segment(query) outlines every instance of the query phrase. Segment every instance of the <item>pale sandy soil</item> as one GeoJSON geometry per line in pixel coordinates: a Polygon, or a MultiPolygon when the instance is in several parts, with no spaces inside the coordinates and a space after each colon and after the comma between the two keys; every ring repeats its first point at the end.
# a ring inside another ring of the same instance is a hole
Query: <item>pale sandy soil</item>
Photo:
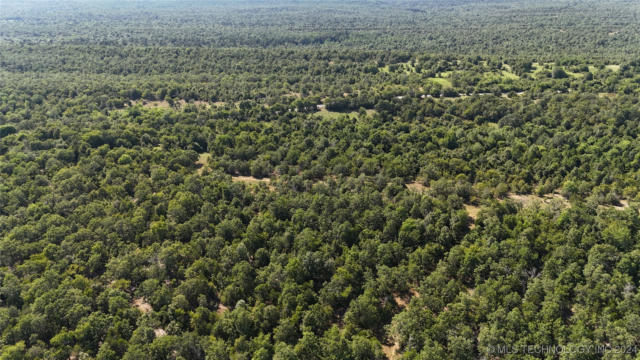
{"type": "Polygon", "coordinates": [[[221,303],[219,305],[218,303],[218,308],[216,312],[218,314],[222,314],[230,310],[229,309],[229,308],[221,303]]]}
{"type": "Polygon", "coordinates": [[[142,298],[135,298],[133,302],[133,306],[135,307],[143,313],[147,313],[151,311],[152,311],[152,306],[148,303],[142,298]]]}

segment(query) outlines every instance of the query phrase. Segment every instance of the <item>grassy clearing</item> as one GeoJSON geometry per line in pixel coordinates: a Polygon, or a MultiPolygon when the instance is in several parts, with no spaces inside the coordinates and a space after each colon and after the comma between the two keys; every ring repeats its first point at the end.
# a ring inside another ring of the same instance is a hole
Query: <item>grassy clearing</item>
{"type": "Polygon", "coordinates": [[[326,120],[335,120],[340,118],[344,116],[356,116],[359,114],[356,112],[351,112],[347,113],[330,111],[323,109],[313,114],[319,116],[326,120]]]}
{"type": "Polygon", "coordinates": [[[202,174],[204,170],[208,165],[209,161],[211,157],[211,154],[207,153],[204,153],[200,154],[198,159],[195,163],[198,167],[198,169],[196,170],[199,175],[203,175],[202,174]]]}
{"type": "Polygon", "coordinates": [[[542,64],[535,62],[533,64],[532,62],[533,71],[532,71],[531,75],[535,80],[539,74],[545,70],[551,71],[553,63],[546,63],[542,64]]]}
{"type": "Polygon", "coordinates": [[[271,184],[271,180],[268,178],[264,178],[260,179],[252,176],[232,176],[232,182],[241,183],[243,183],[249,186],[258,186],[261,184],[266,184],[267,188],[271,191],[275,191],[277,189],[271,184]]]}
{"type": "MultiPolygon", "coordinates": [[[[349,112],[339,112],[329,111],[325,109],[316,112],[313,114],[321,117],[326,120],[335,120],[340,118],[344,116],[351,117],[355,117],[359,116],[359,112],[355,111],[349,112]]],[[[367,109],[366,114],[370,116],[376,113],[376,111],[372,109],[367,109]]]]}
{"type": "Polygon", "coordinates": [[[565,68],[565,72],[568,76],[577,78],[581,78],[584,77],[584,73],[578,73],[572,72],[570,71],[565,68]]]}
{"type": "Polygon", "coordinates": [[[450,80],[445,78],[439,77],[435,78],[431,77],[433,78],[428,78],[428,80],[433,82],[439,84],[444,87],[452,87],[452,84],[450,80]]]}
{"type": "Polygon", "coordinates": [[[513,70],[511,66],[507,64],[503,64],[502,66],[504,70],[501,70],[501,73],[503,80],[516,80],[520,79],[520,76],[519,76],[513,72],[513,70]]]}
{"type": "Polygon", "coordinates": [[[534,73],[537,72],[541,71],[543,69],[543,65],[540,64],[536,62],[533,62],[532,65],[533,71],[534,73]]]}
{"type": "Polygon", "coordinates": [[[500,72],[486,72],[482,74],[483,78],[483,81],[487,82],[496,83],[515,81],[520,79],[520,77],[514,73],[509,72],[505,70],[501,70],[500,72]]]}
{"type": "MultiPolygon", "coordinates": [[[[533,70],[531,75],[535,80],[541,72],[545,71],[553,71],[554,63],[550,63],[538,64],[540,63],[532,63],[533,70]]],[[[568,76],[576,78],[581,78],[586,75],[583,73],[570,71],[567,67],[562,67],[562,68],[568,76]]],[[[594,73],[598,71],[595,66],[589,66],[588,68],[590,72],[594,73]]]]}
{"type": "Polygon", "coordinates": [[[510,71],[512,70],[502,70],[501,75],[502,73],[502,78],[506,80],[517,80],[521,78],[516,74],[512,72],[510,71]]]}
{"type": "Polygon", "coordinates": [[[468,204],[464,204],[464,208],[468,215],[472,220],[473,221],[470,225],[470,228],[473,229],[475,228],[475,222],[481,209],[480,207],[468,204]]]}
{"type": "Polygon", "coordinates": [[[609,65],[605,65],[603,69],[599,69],[599,68],[593,65],[590,65],[588,66],[589,72],[594,73],[594,74],[600,71],[607,70],[614,72],[616,72],[620,71],[620,67],[622,66],[615,64],[611,64],[609,65]]]}
{"type": "Polygon", "coordinates": [[[407,63],[400,63],[389,65],[385,65],[384,67],[380,67],[377,69],[381,72],[385,73],[389,73],[390,71],[390,66],[396,66],[401,67],[405,74],[417,73],[415,72],[417,72],[415,68],[410,62],[405,62],[407,63]]]}
{"type": "Polygon", "coordinates": [[[464,207],[465,211],[468,213],[469,217],[473,219],[475,221],[477,218],[480,211],[480,207],[468,204],[465,204],[464,207]]]}

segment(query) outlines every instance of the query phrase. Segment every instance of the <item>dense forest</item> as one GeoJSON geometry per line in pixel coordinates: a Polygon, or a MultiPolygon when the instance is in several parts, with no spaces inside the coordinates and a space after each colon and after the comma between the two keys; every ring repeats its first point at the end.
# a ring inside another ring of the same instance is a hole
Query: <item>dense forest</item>
{"type": "Polygon", "coordinates": [[[2,0],[0,8],[0,360],[52,359],[247,360],[278,359],[390,360],[487,359],[637,359],[640,344],[640,57],[640,4],[632,1],[528,1],[520,0],[328,1],[260,0],[222,1],[2,0]]]}

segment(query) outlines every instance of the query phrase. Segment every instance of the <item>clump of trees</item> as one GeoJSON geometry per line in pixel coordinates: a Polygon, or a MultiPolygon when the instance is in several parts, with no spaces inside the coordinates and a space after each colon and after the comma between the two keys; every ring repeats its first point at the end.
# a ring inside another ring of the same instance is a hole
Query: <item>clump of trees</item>
{"type": "MultiPolygon", "coordinates": [[[[68,21],[90,25],[74,37],[58,24],[60,13],[51,9],[51,22],[24,21],[21,14],[2,19],[5,40],[0,49],[0,359],[385,359],[391,350],[402,359],[467,359],[500,357],[492,351],[500,345],[604,345],[631,349],[638,345],[638,193],[638,105],[639,63],[622,58],[597,60],[569,45],[553,59],[541,58],[531,50],[550,40],[535,30],[536,36],[514,37],[524,53],[502,52],[484,56],[487,37],[481,32],[433,32],[422,46],[457,43],[448,55],[415,50],[417,41],[400,31],[382,38],[366,26],[380,14],[362,12],[363,3],[333,4],[360,14],[361,35],[340,30],[342,15],[328,23],[333,30],[289,31],[306,21],[281,24],[282,15],[265,5],[264,18],[233,13],[246,4],[228,4],[203,25],[220,24],[221,15],[239,31],[231,35],[225,24],[201,32],[178,10],[175,17],[145,17],[137,22],[114,12],[107,33],[97,18],[77,13],[68,21]],[[270,30],[258,39],[245,30],[265,23],[270,30]],[[38,40],[37,33],[56,35],[52,45],[38,40]]],[[[636,51],[613,34],[593,48],[596,52],[616,47],[620,56],[636,51]]],[[[421,6],[389,9],[402,24],[408,12],[420,24],[421,6]]],[[[453,4],[436,9],[462,22],[465,14],[453,4]]],[[[508,36],[511,25],[490,15],[499,37],[508,36]]],[[[567,33],[576,45],[582,37],[572,26],[567,33]]],[[[468,5],[487,11],[493,4],[468,5]]],[[[285,10],[299,15],[299,3],[285,10]]]]}

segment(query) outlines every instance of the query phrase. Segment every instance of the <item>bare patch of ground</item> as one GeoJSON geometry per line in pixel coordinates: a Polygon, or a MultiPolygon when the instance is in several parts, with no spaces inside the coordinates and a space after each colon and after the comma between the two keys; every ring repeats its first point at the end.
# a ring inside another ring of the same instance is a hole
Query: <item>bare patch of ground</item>
{"type": "MultiPolygon", "coordinates": [[[[188,104],[185,100],[175,100],[173,106],[167,101],[163,100],[158,101],[142,100],[137,100],[135,101],[131,101],[131,106],[140,105],[145,108],[154,108],[169,109],[173,107],[178,108],[181,108],[188,104]]],[[[197,106],[203,106],[208,108],[214,105],[218,104],[218,102],[212,104],[205,101],[197,100],[192,103],[197,106]]],[[[224,105],[226,103],[220,102],[224,105]]]]}
{"type": "Polygon", "coordinates": [[[151,304],[147,303],[143,298],[135,298],[133,302],[133,306],[143,313],[147,313],[153,310],[151,304]]]}
{"type": "Polygon", "coordinates": [[[408,294],[402,296],[396,293],[393,294],[394,301],[402,308],[404,308],[408,305],[412,298],[416,297],[416,298],[420,296],[418,292],[414,289],[410,288],[408,294]]]}
{"type": "Polygon", "coordinates": [[[410,300],[410,298],[405,297],[401,297],[401,296],[397,294],[393,294],[394,300],[401,308],[405,308],[408,304],[410,300]]]}
{"type": "Polygon", "coordinates": [[[619,200],[620,205],[600,205],[599,207],[603,208],[607,208],[612,209],[619,210],[621,211],[626,209],[629,207],[629,203],[628,200],[619,200]]]}
{"type": "Polygon", "coordinates": [[[382,348],[383,352],[387,358],[387,359],[392,360],[398,359],[399,358],[399,354],[397,354],[397,353],[399,349],[399,344],[396,342],[394,342],[390,345],[384,345],[383,343],[382,348]]]}
{"type": "Polygon", "coordinates": [[[206,108],[212,107],[211,106],[211,104],[209,102],[197,100],[192,102],[194,103],[193,104],[197,106],[202,106],[206,108]]]}
{"type": "Polygon", "coordinates": [[[254,185],[262,183],[269,185],[271,181],[269,178],[264,178],[260,179],[252,176],[232,176],[232,181],[235,182],[241,182],[254,185]]]}
{"type": "Polygon", "coordinates": [[[426,186],[419,182],[415,181],[416,182],[408,183],[406,185],[407,189],[413,191],[422,193],[427,191],[428,189],[429,191],[429,187],[426,186]]]}
{"type": "Polygon", "coordinates": [[[167,335],[167,333],[164,329],[160,328],[156,328],[155,330],[154,328],[154,333],[156,338],[162,337],[167,335]]]}
{"type": "Polygon", "coordinates": [[[217,308],[216,313],[220,315],[224,314],[224,313],[229,311],[229,308],[221,303],[219,303],[217,308]]]}
{"type": "MultiPolygon", "coordinates": [[[[160,101],[136,100],[138,101],[132,101],[131,104],[132,106],[141,105],[142,107],[149,108],[157,108],[168,109],[172,107],[170,103],[169,102],[164,100],[160,101]]],[[[187,103],[183,100],[180,100],[176,102],[175,101],[174,105],[183,106],[181,105],[187,103]]]]}
{"type": "Polygon", "coordinates": [[[530,194],[519,194],[509,193],[508,198],[525,206],[536,204],[550,204],[555,202],[560,204],[565,207],[571,207],[571,203],[561,195],[556,193],[548,194],[541,196],[530,194]]]}
{"type": "Polygon", "coordinates": [[[410,294],[414,297],[420,297],[420,295],[414,288],[410,288],[409,291],[410,294]]]}
{"type": "MultiPolygon", "coordinates": [[[[509,95],[512,93],[503,93],[502,92],[501,97],[505,98],[509,98],[509,95]]],[[[518,96],[522,96],[526,93],[523,91],[519,92],[517,92],[514,94],[518,96]]]]}

